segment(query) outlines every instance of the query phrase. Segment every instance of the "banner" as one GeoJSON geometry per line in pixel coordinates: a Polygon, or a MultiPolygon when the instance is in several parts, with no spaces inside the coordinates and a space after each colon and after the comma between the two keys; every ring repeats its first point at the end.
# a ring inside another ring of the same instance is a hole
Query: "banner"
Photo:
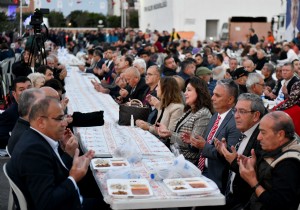
{"type": "Polygon", "coordinates": [[[299,32],[300,26],[300,20],[299,22],[300,15],[299,17],[300,9],[300,0],[287,0],[287,4],[286,19],[286,32],[285,36],[287,41],[291,41],[296,37],[298,32],[299,32]]]}

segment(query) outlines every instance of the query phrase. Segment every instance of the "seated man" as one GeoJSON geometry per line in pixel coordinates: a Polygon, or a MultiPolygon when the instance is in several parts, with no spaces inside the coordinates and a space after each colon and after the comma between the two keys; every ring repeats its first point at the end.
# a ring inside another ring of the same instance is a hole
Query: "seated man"
{"type": "Polygon", "coordinates": [[[18,104],[19,98],[22,92],[27,89],[31,87],[31,83],[30,79],[26,77],[21,76],[19,77],[13,81],[12,93],[16,102],[12,103],[10,107],[5,110],[1,115],[0,113],[0,149],[5,149],[6,146],[8,142],[9,136],[10,138],[9,132],[11,132],[12,131],[19,116],[18,111],[18,104]]]}
{"type": "Polygon", "coordinates": [[[11,156],[13,151],[13,150],[20,137],[25,131],[29,129],[30,126],[28,118],[29,113],[32,105],[38,100],[45,97],[44,93],[39,89],[33,88],[31,88],[23,91],[19,99],[18,110],[19,116],[20,116],[15,125],[11,133],[11,135],[8,142],[8,150],[10,154],[11,156]]]}
{"type": "Polygon", "coordinates": [[[43,65],[41,66],[37,69],[37,72],[41,73],[45,75],[45,81],[47,81],[55,78],[54,77],[53,71],[50,66],[43,65]]]}
{"type": "Polygon", "coordinates": [[[79,157],[79,151],[76,147],[74,151],[73,163],[69,166],[60,155],[62,151],[59,146],[58,141],[63,138],[67,124],[60,102],[56,98],[47,97],[44,99],[40,100],[33,105],[29,114],[30,128],[20,138],[18,143],[14,149],[14,153],[7,165],[7,171],[10,176],[23,193],[27,201],[28,209],[102,209],[104,204],[100,200],[83,198],[80,193],[77,183],[86,175],[91,160],[94,155],[94,151],[90,150],[85,154],[79,157]]]}
{"type": "Polygon", "coordinates": [[[260,122],[259,128],[260,132],[257,139],[259,141],[263,151],[260,154],[252,149],[251,154],[252,157],[248,157],[240,155],[238,157],[240,175],[250,186],[253,190],[252,197],[250,199],[250,209],[298,209],[300,198],[300,147],[295,137],[294,126],[291,118],[286,113],[279,111],[275,111],[264,116],[260,122]]]}
{"type": "Polygon", "coordinates": [[[127,102],[132,99],[137,99],[141,101],[143,100],[143,96],[145,91],[147,88],[147,86],[144,78],[141,78],[139,71],[135,67],[131,67],[125,70],[125,78],[127,82],[128,86],[125,90],[123,87],[120,91],[120,94],[122,102],[127,102]]]}
{"type": "Polygon", "coordinates": [[[239,206],[244,206],[249,200],[252,193],[253,193],[251,188],[240,176],[237,161],[238,154],[242,154],[246,156],[251,156],[251,149],[253,148],[258,151],[260,150],[260,146],[257,138],[259,131],[259,121],[263,116],[265,112],[265,108],[262,99],[258,96],[254,94],[248,93],[244,93],[239,96],[238,101],[235,107],[234,112],[234,117],[236,122],[236,126],[242,133],[237,144],[231,148],[231,152],[228,147],[227,149],[226,141],[215,141],[218,150],[222,156],[224,156],[227,161],[230,165],[230,173],[225,192],[226,200],[226,207],[229,209],[239,206]]]}

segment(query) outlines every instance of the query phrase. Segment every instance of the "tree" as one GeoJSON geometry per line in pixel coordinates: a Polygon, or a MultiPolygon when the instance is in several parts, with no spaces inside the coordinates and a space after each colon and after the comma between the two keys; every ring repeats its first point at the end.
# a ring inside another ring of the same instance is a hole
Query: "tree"
{"type": "Polygon", "coordinates": [[[139,28],[139,27],[138,11],[137,10],[130,10],[129,13],[129,23],[130,27],[135,28],[139,28]]]}
{"type": "Polygon", "coordinates": [[[107,23],[106,27],[114,28],[121,27],[121,17],[119,16],[107,16],[107,23]]]}
{"type": "Polygon", "coordinates": [[[52,27],[64,27],[66,26],[66,22],[62,12],[61,12],[52,11],[48,14],[44,16],[47,17],[49,22],[49,26],[52,27]]]}

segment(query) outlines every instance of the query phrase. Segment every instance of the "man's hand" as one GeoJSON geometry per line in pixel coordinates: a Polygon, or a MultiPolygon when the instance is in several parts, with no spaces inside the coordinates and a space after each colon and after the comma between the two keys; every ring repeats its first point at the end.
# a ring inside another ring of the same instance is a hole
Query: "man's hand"
{"type": "Polygon", "coordinates": [[[239,155],[238,154],[239,170],[241,176],[251,187],[255,186],[258,182],[256,175],[255,166],[256,160],[256,156],[253,148],[251,151],[251,153],[252,157],[247,157],[239,155]]]}
{"type": "Polygon", "coordinates": [[[225,158],[227,161],[227,162],[231,164],[238,156],[237,152],[234,146],[231,146],[231,148],[232,152],[228,151],[226,141],[224,145],[223,140],[222,138],[222,140],[221,146],[220,150],[222,154],[225,158]]]}
{"type": "Polygon", "coordinates": [[[67,76],[67,72],[66,69],[63,69],[59,74],[59,79],[62,80],[67,76]]]}
{"type": "Polygon", "coordinates": [[[72,157],[74,157],[75,153],[76,150],[79,146],[77,138],[73,135],[66,143],[65,148],[65,152],[72,157]]]}
{"type": "Polygon", "coordinates": [[[69,173],[69,175],[73,177],[76,182],[80,181],[86,174],[91,160],[94,156],[95,152],[93,150],[89,150],[88,152],[81,156],[79,156],[79,149],[76,149],[74,155],[72,167],[69,173]]]}
{"type": "Polygon", "coordinates": [[[120,89],[119,93],[122,98],[127,98],[125,97],[129,94],[127,90],[123,88],[121,89],[120,89]]]}
{"type": "Polygon", "coordinates": [[[203,149],[205,145],[206,141],[205,140],[202,136],[198,135],[194,137],[191,137],[190,140],[190,145],[199,149],[203,149]]]}

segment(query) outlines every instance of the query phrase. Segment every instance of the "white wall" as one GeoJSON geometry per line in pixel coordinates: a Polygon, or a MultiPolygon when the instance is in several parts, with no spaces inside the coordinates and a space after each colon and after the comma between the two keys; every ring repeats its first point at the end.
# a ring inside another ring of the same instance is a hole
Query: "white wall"
{"type": "Polygon", "coordinates": [[[276,15],[285,11],[286,0],[251,0],[253,1],[246,0],[140,0],[141,4],[140,11],[140,28],[144,31],[147,27],[148,22],[150,25],[149,29],[165,30],[171,31],[173,27],[178,31],[195,31],[200,40],[204,40],[206,33],[206,20],[211,19],[215,19],[219,20],[218,27],[218,32],[220,32],[223,23],[228,21],[229,18],[233,16],[248,16],[253,17],[264,16],[268,18],[268,21],[271,21],[272,16],[276,15]],[[149,12],[144,11],[145,6],[153,5],[167,1],[167,7],[153,10],[149,12]],[[191,24],[186,24],[186,19],[193,20],[188,22],[191,24]],[[193,25],[191,23],[195,20],[193,25]]]}

